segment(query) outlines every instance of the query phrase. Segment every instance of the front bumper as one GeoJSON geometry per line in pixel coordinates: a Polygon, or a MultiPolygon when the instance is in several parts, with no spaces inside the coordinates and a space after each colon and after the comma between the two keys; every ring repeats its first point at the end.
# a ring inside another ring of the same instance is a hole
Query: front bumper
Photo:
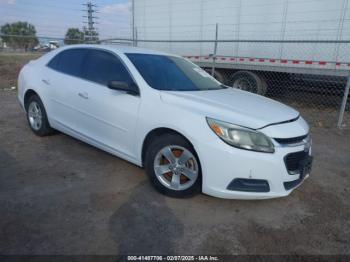
{"type": "Polygon", "coordinates": [[[203,179],[202,186],[202,191],[206,194],[217,197],[231,199],[264,199],[282,197],[289,195],[295,189],[301,185],[305,179],[309,177],[311,164],[306,168],[302,168],[292,172],[287,170],[286,156],[295,153],[301,153],[306,154],[308,160],[312,159],[312,154],[311,143],[302,143],[291,146],[283,146],[275,142],[275,153],[265,153],[249,151],[235,148],[228,145],[219,139],[210,139],[205,142],[195,145],[201,162],[203,179]],[[244,186],[251,187],[244,191],[244,186]],[[230,187],[234,183],[236,187],[230,187]],[[265,181],[267,182],[268,186],[266,186],[265,181]],[[257,188],[261,190],[254,190],[257,188]]]}

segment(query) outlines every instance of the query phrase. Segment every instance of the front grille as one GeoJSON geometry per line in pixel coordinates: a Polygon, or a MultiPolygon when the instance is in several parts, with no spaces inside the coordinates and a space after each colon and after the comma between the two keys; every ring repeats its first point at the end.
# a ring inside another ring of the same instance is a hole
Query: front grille
{"type": "Polygon", "coordinates": [[[292,144],[304,142],[302,141],[306,138],[307,138],[308,135],[303,135],[305,136],[301,136],[292,138],[274,138],[276,142],[277,141],[280,144],[284,145],[285,144],[292,144]]]}
{"type": "Polygon", "coordinates": [[[285,164],[287,169],[290,174],[294,174],[299,173],[300,163],[308,157],[308,152],[302,151],[300,152],[292,153],[285,156],[285,164]]]}

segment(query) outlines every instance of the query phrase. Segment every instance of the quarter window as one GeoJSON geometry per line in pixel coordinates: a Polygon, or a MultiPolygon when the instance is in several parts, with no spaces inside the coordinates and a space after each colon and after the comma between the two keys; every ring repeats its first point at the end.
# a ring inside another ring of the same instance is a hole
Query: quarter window
{"type": "Polygon", "coordinates": [[[59,67],[59,64],[60,54],[58,54],[48,63],[48,67],[53,68],[51,69],[59,70],[58,65],[59,67]]]}
{"type": "Polygon", "coordinates": [[[125,67],[119,59],[114,55],[104,51],[98,50],[89,50],[88,56],[84,63],[83,70],[83,77],[89,80],[103,85],[107,85],[111,81],[122,81],[131,84],[133,81],[131,77],[125,67]]]}
{"type": "Polygon", "coordinates": [[[48,65],[49,67],[61,72],[64,73],[74,76],[81,77],[82,67],[87,51],[88,50],[82,49],[70,49],[61,52],[52,59],[48,65]]]}

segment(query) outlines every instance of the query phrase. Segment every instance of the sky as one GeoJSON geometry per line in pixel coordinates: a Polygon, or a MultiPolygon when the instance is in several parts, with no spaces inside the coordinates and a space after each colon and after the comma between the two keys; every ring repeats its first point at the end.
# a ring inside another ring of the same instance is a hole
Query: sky
{"type": "MultiPolygon", "coordinates": [[[[10,23],[18,21],[25,21],[34,25],[37,32],[37,36],[63,38],[68,28],[72,27],[82,29],[84,23],[87,19],[82,17],[87,14],[83,10],[87,8],[83,5],[87,0],[6,0],[0,0],[0,26],[6,23],[10,23]]],[[[131,5],[130,0],[91,0],[97,7],[98,13],[95,15],[100,18],[96,20],[99,24],[96,25],[100,35],[100,39],[113,38],[119,38],[130,37],[131,33],[130,24],[131,26],[131,5]]]]}

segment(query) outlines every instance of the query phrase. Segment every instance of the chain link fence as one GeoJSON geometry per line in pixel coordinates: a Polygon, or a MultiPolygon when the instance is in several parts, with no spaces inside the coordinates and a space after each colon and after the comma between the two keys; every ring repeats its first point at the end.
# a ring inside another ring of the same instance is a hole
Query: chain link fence
{"type": "Polygon", "coordinates": [[[290,42],[276,41],[271,42],[265,41],[258,42],[218,43],[217,52],[215,59],[215,71],[214,75],[227,85],[269,97],[298,109],[312,126],[323,127],[329,127],[349,125],[349,103],[345,107],[344,118],[341,110],[350,68],[349,65],[350,43],[311,41],[294,41],[290,42]],[[230,49],[234,49],[231,56],[227,57],[230,49]],[[229,64],[229,70],[225,65],[229,64]]]}
{"type": "MultiPolygon", "coordinates": [[[[102,44],[135,46],[178,54],[185,57],[203,68],[224,84],[233,88],[237,88],[268,97],[296,108],[312,126],[323,127],[350,127],[350,105],[349,98],[346,92],[347,82],[350,70],[350,42],[344,41],[294,41],[242,40],[238,41],[232,40],[177,40],[105,39],[98,42],[102,44]]],[[[36,48],[22,50],[1,46],[0,51],[0,88],[10,88],[16,85],[17,76],[21,67],[30,60],[38,58],[43,54],[64,45],[64,39],[50,38],[39,38],[40,45],[36,48]]]]}
{"type": "Polygon", "coordinates": [[[215,75],[220,74],[219,78],[227,85],[236,88],[260,94],[291,106],[299,110],[302,116],[306,118],[309,123],[313,126],[322,127],[334,127],[338,122],[339,112],[341,105],[346,84],[347,77],[337,76],[330,76],[287,73],[279,73],[268,71],[260,71],[253,68],[250,70],[229,70],[215,69],[215,75]]]}
{"type": "Polygon", "coordinates": [[[138,39],[134,44],[140,47],[158,50],[182,55],[203,68],[221,82],[230,87],[237,88],[268,97],[296,108],[311,125],[317,127],[350,127],[350,104],[348,96],[344,100],[350,68],[350,41],[307,41],[291,40],[287,41],[259,40],[180,40],[142,40],[138,39]]]}

